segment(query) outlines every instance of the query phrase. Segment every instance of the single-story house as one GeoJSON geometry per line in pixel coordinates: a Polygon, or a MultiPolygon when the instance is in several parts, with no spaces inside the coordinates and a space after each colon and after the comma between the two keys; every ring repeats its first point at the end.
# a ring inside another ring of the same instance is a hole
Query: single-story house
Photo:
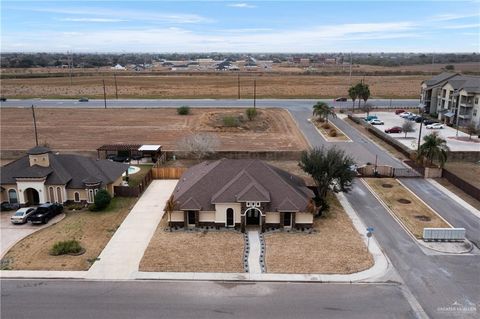
{"type": "Polygon", "coordinates": [[[27,151],[26,155],[0,168],[1,202],[6,201],[23,205],[34,205],[49,202],[63,203],[68,202],[79,202],[93,203],[95,195],[99,189],[106,189],[113,197],[114,186],[120,185],[122,181],[122,174],[127,171],[129,165],[105,160],[95,160],[85,156],[68,154],[54,154],[48,147],[36,146],[27,151]]]}
{"type": "Polygon", "coordinates": [[[235,227],[245,231],[246,226],[257,226],[263,230],[267,227],[282,228],[308,228],[312,226],[315,207],[314,200],[315,194],[307,187],[302,179],[283,170],[268,164],[260,160],[240,159],[223,159],[212,162],[207,161],[194,166],[187,170],[181,177],[172,195],[175,206],[174,210],[168,213],[169,226],[192,227],[210,226],[219,227],[235,227]]]}

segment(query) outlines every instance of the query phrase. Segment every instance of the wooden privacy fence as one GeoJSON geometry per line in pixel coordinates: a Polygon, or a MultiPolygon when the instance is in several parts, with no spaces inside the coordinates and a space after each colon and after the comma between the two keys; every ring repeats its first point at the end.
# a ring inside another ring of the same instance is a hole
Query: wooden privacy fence
{"type": "Polygon", "coordinates": [[[183,173],[188,169],[184,167],[155,167],[153,168],[152,169],[153,179],[179,179],[183,173]]]}
{"type": "Polygon", "coordinates": [[[115,196],[126,197],[137,197],[141,195],[149,185],[154,178],[153,175],[152,169],[148,171],[148,172],[143,178],[141,182],[136,186],[115,186],[114,188],[114,192],[115,196]]]}

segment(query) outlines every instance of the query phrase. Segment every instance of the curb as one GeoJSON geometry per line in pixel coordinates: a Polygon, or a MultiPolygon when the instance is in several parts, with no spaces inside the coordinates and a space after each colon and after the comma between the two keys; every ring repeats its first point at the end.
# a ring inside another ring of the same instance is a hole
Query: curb
{"type": "Polygon", "coordinates": [[[342,134],[349,140],[344,140],[332,141],[328,140],[325,136],[318,128],[313,122],[311,118],[308,118],[307,120],[315,129],[320,136],[328,143],[353,143],[353,140],[350,139],[350,137],[337,127],[332,121],[328,122],[328,124],[332,124],[338,131],[342,132],[342,134]]]}

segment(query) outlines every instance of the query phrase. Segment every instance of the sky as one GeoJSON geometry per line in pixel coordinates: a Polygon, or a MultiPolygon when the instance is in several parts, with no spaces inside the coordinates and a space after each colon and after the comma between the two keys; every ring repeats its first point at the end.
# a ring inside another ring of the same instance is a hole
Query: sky
{"type": "Polygon", "coordinates": [[[50,1],[1,1],[1,52],[174,52],[277,52],[281,53],[304,52],[312,53],[323,52],[480,52],[480,1],[256,1],[50,1]]]}

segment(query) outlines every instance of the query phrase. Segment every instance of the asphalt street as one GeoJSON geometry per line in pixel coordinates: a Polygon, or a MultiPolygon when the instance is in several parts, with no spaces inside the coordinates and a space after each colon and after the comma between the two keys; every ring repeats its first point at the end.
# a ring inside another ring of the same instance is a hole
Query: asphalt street
{"type": "MultiPolygon", "coordinates": [[[[180,99],[176,100],[154,99],[121,99],[117,100],[107,99],[106,103],[108,108],[145,108],[168,107],[178,107],[182,105],[187,105],[193,107],[253,107],[253,99],[243,99],[239,100],[229,99],[180,99]]],[[[100,99],[94,99],[87,102],[82,102],[72,99],[45,100],[41,99],[25,99],[23,100],[9,99],[5,102],[0,102],[0,107],[30,107],[35,104],[35,107],[60,108],[80,107],[85,108],[104,108],[104,100],[100,99]]],[[[256,99],[256,107],[306,107],[311,108],[318,101],[324,101],[337,108],[352,108],[352,101],[336,102],[330,99],[321,99],[317,100],[311,99],[256,99]]],[[[420,101],[416,99],[397,99],[393,100],[387,99],[372,99],[367,102],[374,107],[390,107],[394,108],[407,107],[418,107],[420,101]]],[[[358,101],[355,107],[358,108],[358,101]]]]}
{"type": "Polygon", "coordinates": [[[211,318],[272,318],[276,319],[283,318],[360,318],[415,318],[398,284],[323,284],[301,283],[237,283],[215,282],[154,282],[148,281],[126,282],[100,282],[52,280],[47,281],[29,280],[2,280],[1,317],[10,319],[31,318],[43,319],[58,318],[82,319],[89,318],[115,319],[122,318],[211,318]]]}
{"type": "MultiPolygon", "coordinates": [[[[396,270],[429,317],[434,318],[449,318],[453,316],[460,318],[478,318],[480,313],[480,255],[476,254],[454,255],[444,255],[432,253],[427,255],[386,210],[360,181],[356,180],[352,191],[346,195],[351,205],[366,225],[374,228],[374,236],[393,264],[396,270]],[[448,307],[455,303],[459,303],[464,311],[444,311],[448,307]],[[478,308],[475,312],[467,310],[473,305],[478,308]]],[[[477,218],[469,213],[461,210],[451,212],[460,215],[466,215],[462,218],[477,218]]]]}

